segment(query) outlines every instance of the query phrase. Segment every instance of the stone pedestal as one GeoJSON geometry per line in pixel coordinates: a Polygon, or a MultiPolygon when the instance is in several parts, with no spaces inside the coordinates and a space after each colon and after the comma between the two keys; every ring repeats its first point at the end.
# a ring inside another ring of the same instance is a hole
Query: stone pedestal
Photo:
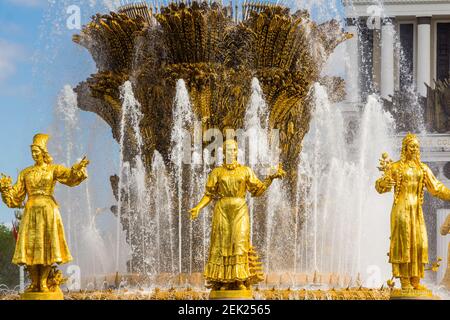
{"type": "Polygon", "coordinates": [[[52,301],[60,300],[64,300],[64,296],[60,288],[59,287],[56,291],[52,292],[44,292],[46,293],[40,292],[26,292],[24,293],[20,296],[21,300],[54,300],[52,301]]]}
{"type": "Polygon", "coordinates": [[[253,294],[252,290],[212,290],[210,294],[210,300],[253,300],[253,294]]]}
{"type": "Polygon", "coordinates": [[[430,290],[417,290],[413,289],[409,290],[397,289],[393,289],[391,292],[390,296],[390,300],[440,300],[440,298],[436,296],[434,296],[432,291],[430,290]]]}

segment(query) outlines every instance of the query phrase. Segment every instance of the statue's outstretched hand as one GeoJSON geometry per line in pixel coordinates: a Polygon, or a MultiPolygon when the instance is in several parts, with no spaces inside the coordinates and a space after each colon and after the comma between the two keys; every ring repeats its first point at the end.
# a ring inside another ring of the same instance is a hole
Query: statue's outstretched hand
{"type": "Polygon", "coordinates": [[[0,179],[0,191],[3,191],[9,189],[12,185],[12,178],[3,174],[1,174],[0,179]]]}
{"type": "Polygon", "coordinates": [[[196,207],[190,210],[190,219],[193,220],[197,219],[198,215],[199,217],[200,209],[196,207]]]}
{"type": "Polygon", "coordinates": [[[87,167],[90,163],[91,162],[87,159],[86,155],[82,160],[73,166],[74,169],[77,170],[82,170],[82,169],[87,167]]]}
{"type": "Polygon", "coordinates": [[[277,168],[277,172],[271,176],[273,180],[274,179],[283,179],[285,177],[287,173],[284,171],[283,167],[284,166],[280,163],[277,168]]]}

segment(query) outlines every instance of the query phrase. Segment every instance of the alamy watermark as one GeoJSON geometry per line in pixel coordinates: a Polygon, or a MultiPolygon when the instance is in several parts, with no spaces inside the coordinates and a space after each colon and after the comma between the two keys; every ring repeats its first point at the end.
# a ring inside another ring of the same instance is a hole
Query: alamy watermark
{"type": "Polygon", "coordinates": [[[67,278],[66,287],[67,285],[68,290],[73,291],[79,291],[81,288],[81,268],[77,265],[69,265],[67,269],[66,273],[68,277],[67,278]]]}
{"type": "Polygon", "coordinates": [[[381,20],[383,12],[383,8],[380,6],[374,5],[372,5],[368,7],[366,11],[368,15],[366,22],[368,29],[373,30],[377,30],[381,29],[381,20]]]}
{"type": "Polygon", "coordinates": [[[377,265],[369,265],[366,270],[366,273],[368,276],[365,283],[365,287],[370,288],[377,288],[381,287],[383,283],[382,276],[381,268],[377,265]]]}
{"type": "Polygon", "coordinates": [[[219,128],[212,128],[202,131],[202,123],[199,121],[195,121],[193,133],[184,129],[178,137],[179,141],[175,141],[177,154],[182,156],[176,159],[180,164],[189,165],[211,165],[225,163],[230,159],[224,159],[223,145],[226,140],[235,140],[238,145],[238,158],[239,162],[251,165],[271,166],[279,163],[280,159],[280,133],[279,129],[265,129],[258,127],[243,129],[226,129],[222,132],[219,128]]]}
{"type": "Polygon", "coordinates": [[[69,5],[66,10],[66,15],[67,13],[68,17],[66,20],[66,25],[69,30],[81,30],[82,25],[81,24],[81,8],[77,5],[69,5]]]}

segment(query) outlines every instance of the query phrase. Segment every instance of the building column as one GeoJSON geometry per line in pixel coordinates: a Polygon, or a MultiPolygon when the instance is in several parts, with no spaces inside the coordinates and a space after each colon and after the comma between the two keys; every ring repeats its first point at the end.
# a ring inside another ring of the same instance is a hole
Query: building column
{"type": "Polygon", "coordinates": [[[381,97],[387,99],[394,94],[394,34],[395,32],[394,27],[394,23],[392,18],[386,18],[382,20],[381,35],[381,76],[380,91],[381,97]]]}
{"type": "Polygon", "coordinates": [[[425,84],[430,85],[431,81],[431,17],[417,17],[418,27],[418,36],[417,69],[417,80],[416,84],[418,93],[422,96],[426,97],[427,93],[427,88],[425,84]]]}
{"type": "Polygon", "coordinates": [[[347,81],[346,82],[346,91],[347,95],[346,97],[347,101],[352,102],[357,102],[360,100],[359,91],[359,47],[359,33],[357,24],[358,20],[357,18],[346,18],[347,27],[347,31],[353,35],[353,37],[345,42],[346,46],[346,61],[345,61],[347,81]]]}

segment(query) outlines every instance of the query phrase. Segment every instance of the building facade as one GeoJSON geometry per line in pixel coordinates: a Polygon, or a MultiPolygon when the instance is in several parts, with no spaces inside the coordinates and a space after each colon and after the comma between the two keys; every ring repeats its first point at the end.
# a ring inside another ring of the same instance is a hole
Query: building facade
{"type": "Polygon", "coordinates": [[[434,87],[434,81],[448,79],[450,71],[450,0],[391,0],[379,1],[357,0],[344,0],[348,31],[354,34],[354,38],[350,42],[348,48],[352,63],[347,72],[349,81],[348,85],[351,93],[349,99],[353,101],[370,93],[377,92],[384,98],[389,100],[395,91],[416,90],[422,96],[427,96],[427,86],[434,87]],[[355,92],[355,88],[360,88],[360,92],[355,92]]]}
{"type": "MultiPolygon", "coordinates": [[[[450,0],[386,0],[382,1],[356,0],[343,0],[348,31],[355,36],[347,42],[347,51],[350,63],[347,63],[347,106],[362,102],[370,93],[377,93],[383,98],[389,101],[395,93],[401,93],[406,91],[417,92],[419,96],[427,98],[435,87],[435,82],[450,79],[450,0]]],[[[426,195],[424,206],[425,218],[428,230],[430,262],[436,261],[438,257],[443,258],[442,266],[436,275],[430,275],[439,283],[444,276],[447,258],[449,238],[441,236],[439,231],[443,220],[450,211],[450,204],[426,195]]],[[[435,174],[446,186],[450,188],[450,133],[430,134],[421,137],[422,161],[427,162],[435,174]]],[[[396,138],[396,145],[401,145],[402,134],[396,138]]],[[[426,110],[425,121],[429,121],[427,116],[426,110]]]]}

